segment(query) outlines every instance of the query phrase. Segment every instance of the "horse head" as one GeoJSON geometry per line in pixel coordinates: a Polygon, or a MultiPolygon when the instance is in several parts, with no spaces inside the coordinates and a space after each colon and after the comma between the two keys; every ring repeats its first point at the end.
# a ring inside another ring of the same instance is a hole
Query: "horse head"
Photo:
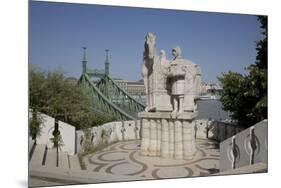
{"type": "Polygon", "coordinates": [[[155,44],[156,36],[152,33],[150,32],[146,34],[145,39],[144,50],[145,48],[144,53],[144,59],[153,59],[155,55],[155,44]]]}

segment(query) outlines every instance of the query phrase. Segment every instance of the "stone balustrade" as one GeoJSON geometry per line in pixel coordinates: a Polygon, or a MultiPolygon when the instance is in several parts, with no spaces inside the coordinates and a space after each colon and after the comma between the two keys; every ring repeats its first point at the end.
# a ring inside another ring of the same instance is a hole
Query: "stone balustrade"
{"type": "MultiPolygon", "coordinates": [[[[106,123],[100,126],[90,128],[90,132],[91,136],[90,137],[92,146],[95,147],[102,143],[105,144],[109,144],[118,141],[124,141],[131,140],[140,139],[140,121],[130,120],[132,121],[119,121],[106,123]]],[[[82,151],[82,146],[85,141],[85,137],[84,132],[79,130],[75,132],[75,127],[64,122],[58,120],[59,128],[58,126],[62,139],[62,144],[60,147],[59,152],[66,152],[70,155],[73,155],[82,151]]],[[[36,139],[37,144],[43,145],[47,145],[50,150],[53,146],[51,139],[53,137],[53,133],[55,125],[55,120],[54,118],[42,113],[38,113],[42,120],[42,127],[39,134],[36,139]]],[[[32,118],[32,114],[30,110],[29,118],[32,118]]],[[[32,144],[30,144],[29,148],[32,149],[32,144]]]]}
{"type": "Polygon", "coordinates": [[[259,163],[267,164],[268,156],[268,124],[267,120],[264,120],[233,136],[220,143],[220,170],[221,172],[242,167],[259,163]]]}
{"type": "MultiPolygon", "coordinates": [[[[119,141],[126,141],[131,140],[140,139],[140,121],[138,120],[129,120],[127,121],[118,121],[106,123],[100,126],[90,128],[90,140],[92,147],[93,148],[97,147],[101,144],[110,144],[119,141]]],[[[86,138],[84,132],[80,130],[76,131],[76,140],[75,144],[76,150],[75,148],[76,153],[83,152],[83,147],[82,147],[84,143],[86,138]]]]}
{"type": "Polygon", "coordinates": [[[231,137],[232,136],[244,130],[244,128],[230,123],[219,121],[214,121],[206,119],[198,119],[196,120],[195,121],[195,137],[201,139],[210,139],[215,140],[220,142],[231,137]]]}
{"type": "MultiPolygon", "coordinates": [[[[60,152],[66,152],[70,155],[74,155],[75,153],[75,127],[71,125],[61,121],[58,121],[58,128],[61,135],[62,141],[59,151],[60,152]]],[[[36,143],[42,145],[47,145],[48,148],[51,149],[53,148],[53,144],[51,140],[52,137],[53,139],[53,132],[55,128],[55,119],[52,117],[42,113],[38,113],[38,116],[40,116],[42,121],[41,129],[39,134],[36,139],[36,143]]],[[[30,110],[29,115],[30,120],[32,117],[32,111],[30,110]]]]}

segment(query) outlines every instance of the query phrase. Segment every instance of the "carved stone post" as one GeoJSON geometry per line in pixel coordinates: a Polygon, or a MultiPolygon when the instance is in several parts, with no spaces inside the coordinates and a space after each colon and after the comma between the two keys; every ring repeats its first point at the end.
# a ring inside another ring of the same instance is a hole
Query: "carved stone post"
{"type": "Polygon", "coordinates": [[[173,120],[169,120],[169,154],[170,158],[174,158],[174,146],[175,142],[174,135],[174,122],[173,120]]]}
{"type": "Polygon", "coordinates": [[[141,135],[142,133],[141,144],[141,151],[142,155],[148,155],[149,151],[148,152],[149,147],[150,139],[149,141],[150,137],[150,130],[149,126],[150,124],[149,120],[148,120],[144,118],[143,120],[142,118],[142,126],[141,131],[142,131],[141,135]]]}
{"type": "Polygon", "coordinates": [[[182,159],[183,157],[183,147],[182,130],[182,122],[179,120],[175,120],[175,158],[178,159],[182,159]]]}
{"type": "Polygon", "coordinates": [[[183,145],[184,159],[190,160],[191,159],[192,159],[196,151],[194,135],[195,130],[194,129],[194,121],[184,121],[183,124],[183,145]]]}
{"type": "Polygon", "coordinates": [[[161,135],[162,137],[161,132],[161,122],[158,118],[158,120],[156,120],[156,124],[157,134],[157,145],[156,152],[157,156],[159,156],[161,151],[161,135]]]}
{"type": "Polygon", "coordinates": [[[150,136],[149,151],[149,156],[155,156],[157,155],[156,150],[157,152],[157,128],[156,121],[153,119],[151,119],[150,122],[150,136]]]}
{"type": "Polygon", "coordinates": [[[162,129],[161,144],[161,157],[165,158],[169,158],[169,145],[170,147],[169,140],[169,128],[167,119],[162,119],[161,122],[162,129]]]}

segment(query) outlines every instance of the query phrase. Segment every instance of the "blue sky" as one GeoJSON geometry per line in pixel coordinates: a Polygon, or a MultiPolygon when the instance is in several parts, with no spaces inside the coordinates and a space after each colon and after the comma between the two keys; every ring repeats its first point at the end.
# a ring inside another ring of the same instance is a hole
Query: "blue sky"
{"type": "Polygon", "coordinates": [[[144,37],[147,32],[152,32],[156,34],[156,45],[158,52],[163,48],[166,52],[168,59],[172,58],[171,53],[171,49],[177,45],[181,47],[183,53],[182,56],[200,65],[202,72],[203,80],[207,82],[217,82],[216,77],[222,73],[231,70],[244,73],[244,67],[255,62],[256,52],[254,43],[262,38],[257,17],[252,15],[230,14],[171,10],[119,7],[62,3],[38,2],[30,2],[29,33],[29,63],[38,65],[42,69],[47,71],[61,67],[68,76],[80,77],[82,69],[81,63],[82,55],[82,46],[87,46],[87,51],[88,67],[101,69],[104,68],[105,53],[103,49],[110,48],[110,76],[117,77],[133,81],[141,79],[142,56],[144,40],[144,37]]]}

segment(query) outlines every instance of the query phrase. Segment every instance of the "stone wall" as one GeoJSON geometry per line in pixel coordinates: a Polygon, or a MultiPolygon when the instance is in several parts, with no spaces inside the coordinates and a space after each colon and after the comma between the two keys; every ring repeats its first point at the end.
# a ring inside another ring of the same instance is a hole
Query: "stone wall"
{"type": "MultiPolygon", "coordinates": [[[[51,149],[53,145],[52,141],[50,140],[53,136],[54,127],[55,123],[55,119],[45,114],[41,113],[37,114],[41,117],[42,121],[41,129],[39,134],[36,139],[36,143],[39,144],[47,145],[47,147],[51,149]]],[[[69,155],[74,155],[75,153],[75,127],[61,121],[59,121],[59,130],[61,134],[62,138],[62,146],[61,146],[59,151],[64,152],[68,152],[69,155]]],[[[30,110],[29,117],[30,118],[32,118],[32,114],[30,110]]]]}
{"type": "Polygon", "coordinates": [[[267,120],[264,120],[243,131],[220,143],[220,171],[225,171],[259,163],[263,163],[267,164],[268,156],[268,125],[267,120]]]}
{"type": "Polygon", "coordinates": [[[225,122],[217,121],[211,121],[207,119],[198,119],[196,120],[195,121],[195,137],[201,139],[211,139],[216,140],[220,142],[234,135],[243,130],[243,128],[236,125],[225,122]]]}
{"type": "MultiPolygon", "coordinates": [[[[137,121],[122,121],[110,122],[105,124],[101,126],[91,128],[90,131],[90,135],[91,139],[90,140],[93,147],[94,148],[100,145],[101,144],[109,144],[118,141],[124,141],[131,140],[140,139],[140,122],[139,120],[137,121]]],[[[82,152],[83,151],[82,147],[86,139],[83,131],[76,131],[76,153],[82,152]]]]}

